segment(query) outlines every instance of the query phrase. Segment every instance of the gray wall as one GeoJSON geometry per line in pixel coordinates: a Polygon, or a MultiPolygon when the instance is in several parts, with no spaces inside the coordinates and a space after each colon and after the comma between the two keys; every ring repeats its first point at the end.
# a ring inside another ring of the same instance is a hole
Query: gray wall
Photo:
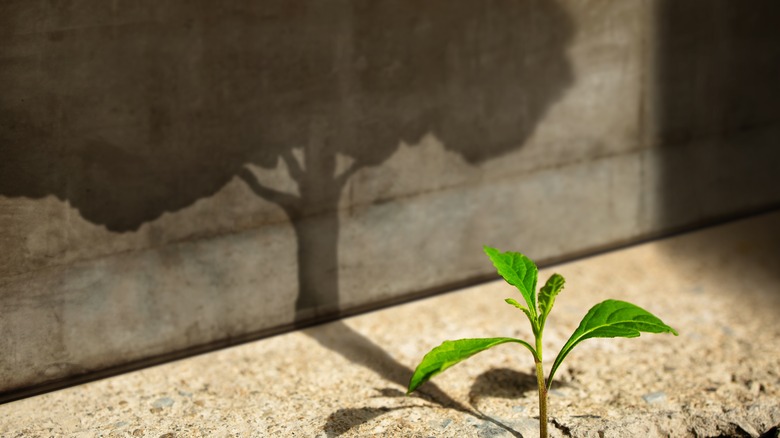
{"type": "Polygon", "coordinates": [[[224,344],[365,307],[488,277],[492,270],[480,251],[483,244],[521,251],[538,260],[557,260],[780,203],[780,36],[778,3],[767,2],[479,1],[262,1],[248,2],[56,2],[50,5],[20,1],[0,4],[0,352],[0,397],[11,398],[28,389],[172,354],[224,344]]]}

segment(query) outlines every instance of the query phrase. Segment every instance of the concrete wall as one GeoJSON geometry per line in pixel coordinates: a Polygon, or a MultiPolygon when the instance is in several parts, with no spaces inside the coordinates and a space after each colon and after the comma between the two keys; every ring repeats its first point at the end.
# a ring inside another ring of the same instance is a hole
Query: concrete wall
{"type": "Polygon", "coordinates": [[[570,1],[363,1],[107,2],[85,0],[53,3],[3,2],[0,11],[0,391],[6,399],[45,385],[195,349],[225,344],[347,311],[491,276],[481,245],[519,250],[538,260],[557,260],[723,217],[780,204],[780,34],[777,3],[570,1]]]}

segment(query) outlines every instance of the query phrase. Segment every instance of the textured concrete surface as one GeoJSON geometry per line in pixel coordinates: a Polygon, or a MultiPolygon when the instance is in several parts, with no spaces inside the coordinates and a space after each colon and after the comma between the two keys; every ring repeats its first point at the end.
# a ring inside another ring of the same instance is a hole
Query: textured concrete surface
{"type": "MultiPolygon", "coordinates": [[[[502,301],[516,292],[501,280],[431,298],[23,400],[0,405],[0,437],[97,436],[114,437],[285,436],[538,437],[532,360],[523,348],[505,345],[482,353],[436,377],[417,397],[402,395],[412,369],[427,350],[449,338],[492,336],[531,336],[522,314],[502,301]]],[[[543,269],[542,278],[556,271],[567,278],[567,286],[556,302],[545,335],[546,366],[590,306],[606,297],[628,300],[649,309],[678,330],[681,336],[645,335],[636,339],[587,340],[574,350],[562,368],[549,400],[553,437],[690,437],[757,436],[780,422],[780,354],[776,347],[780,327],[776,322],[780,304],[780,273],[777,269],[780,244],[780,213],[774,213],[543,269]]]]}
{"type": "Polygon", "coordinates": [[[483,243],[520,248],[538,260],[557,259],[739,212],[756,210],[780,203],[780,110],[778,3],[576,1],[427,2],[407,1],[236,1],[224,6],[207,1],[84,1],[74,2],[3,1],[0,10],[0,352],[0,394],[211,343],[223,343],[322,315],[472,280],[490,272],[479,252],[483,243]]]}

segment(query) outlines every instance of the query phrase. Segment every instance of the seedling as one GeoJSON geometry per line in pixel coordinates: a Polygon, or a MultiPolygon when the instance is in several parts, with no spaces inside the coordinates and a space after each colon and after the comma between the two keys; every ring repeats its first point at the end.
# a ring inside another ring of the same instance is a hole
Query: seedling
{"type": "Polygon", "coordinates": [[[502,252],[486,246],[484,250],[502,277],[521,292],[525,305],[510,297],[504,301],[519,309],[528,317],[535,340],[535,345],[519,339],[506,337],[466,339],[446,341],[426,354],[410,379],[407,394],[412,392],[429,379],[456,364],[486,349],[505,343],[519,343],[532,353],[536,367],[539,401],[540,437],[547,438],[547,397],[555,374],[562,362],[576,345],[589,338],[638,337],[641,332],[678,334],[675,330],[647,311],[631,303],[610,299],[597,304],[590,309],[558,354],[553,363],[549,375],[545,381],[543,366],[542,338],[547,318],[558,295],[564,287],[564,277],[554,273],[536,295],[538,270],[534,262],[524,255],[514,252],[502,252]]]}

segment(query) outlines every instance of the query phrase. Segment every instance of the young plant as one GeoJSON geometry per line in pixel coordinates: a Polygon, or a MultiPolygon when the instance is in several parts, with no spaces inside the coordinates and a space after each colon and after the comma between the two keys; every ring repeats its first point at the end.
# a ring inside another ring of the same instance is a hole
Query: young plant
{"type": "Polygon", "coordinates": [[[590,309],[558,354],[553,363],[549,375],[545,381],[543,366],[542,339],[546,321],[557,296],[564,287],[564,277],[554,273],[536,295],[538,268],[528,257],[516,252],[502,252],[486,246],[484,250],[502,277],[510,284],[516,287],[522,296],[524,304],[510,297],[504,301],[519,309],[528,317],[535,340],[534,345],[522,340],[509,337],[465,339],[446,341],[426,354],[410,379],[407,393],[411,393],[429,379],[461,361],[496,345],[507,343],[519,343],[530,351],[535,362],[539,396],[540,424],[540,437],[547,438],[547,395],[556,372],[562,362],[575,346],[588,338],[639,337],[641,332],[678,334],[675,330],[647,311],[627,302],[610,299],[597,304],[590,309]]]}

